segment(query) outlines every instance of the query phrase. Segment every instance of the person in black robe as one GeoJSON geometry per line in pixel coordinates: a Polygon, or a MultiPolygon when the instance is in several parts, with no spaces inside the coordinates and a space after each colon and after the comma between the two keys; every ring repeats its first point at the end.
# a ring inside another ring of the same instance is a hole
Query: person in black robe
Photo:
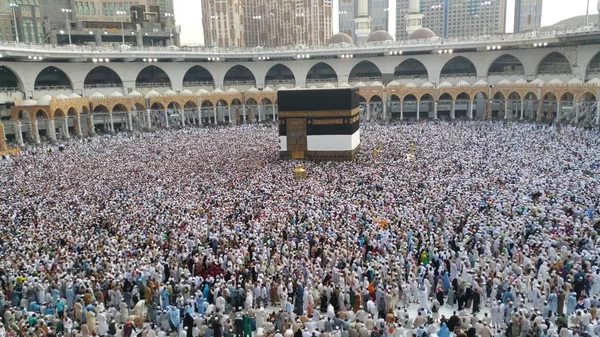
{"type": "Polygon", "coordinates": [[[480,289],[477,288],[473,294],[472,300],[473,310],[473,314],[475,314],[479,312],[480,310],[480,304],[481,298],[480,289]]]}
{"type": "Polygon", "coordinates": [[[193,331],[194,319],[189,315],[191,314],[187,313],[186,314],[183,321],[183,327],[187,329],[186,332],[186,337],[193,337],[193,331]]]}
{"type": "Polygon", "coordinates": [[[323,313],[327,311],[327,306],[328,302],[327,295],[326,291],[323,291],[321,295],[320,304],[320,311],[323,313]]]}
{"type": "Polygon", "coordinates": [[[456,311],[454,311],[453,314],[448,321],[448,323],[447,325],[450,331],[450,332],[454,332],[455,328],[459,326],[461,321],[459,317],[456,315],[456,311]]]}
{"type": "Polygon", "coordinates": [[[303,315],[304,311],[303,310],[303,308],[304,288],[300,285],[299,285],[296,292],[296,297],[295,304],[294,313],[299,316],[303,315]]]}
{"type": "Polygon", "coordinates": [[[213,337],[223,337],[222,326],[219,320],[217,319],[215,319],[212,324],[214,335],[213,337]]]}
{"type": "Polygon", "coordinates": [[[332,294],[330,299],[330,303],[333,307],[336,313],[338,312],[340,307],[339,304],[339,291],[340,291],[338,287],[337,286],[335,290],[332,294]]]}

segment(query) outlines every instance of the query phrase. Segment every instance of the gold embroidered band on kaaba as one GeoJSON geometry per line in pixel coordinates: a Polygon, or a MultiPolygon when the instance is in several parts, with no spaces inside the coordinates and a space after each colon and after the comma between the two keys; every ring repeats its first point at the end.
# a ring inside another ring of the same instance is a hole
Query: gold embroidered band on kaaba
{"type": "Polygon", "coordinates": [[[278,111],[279,118],[308,118],[331,117],[344,117],[349,118],[353,117],[359,113],[359,107],[349,110],[332,110],[310,111],[278,111]]]}

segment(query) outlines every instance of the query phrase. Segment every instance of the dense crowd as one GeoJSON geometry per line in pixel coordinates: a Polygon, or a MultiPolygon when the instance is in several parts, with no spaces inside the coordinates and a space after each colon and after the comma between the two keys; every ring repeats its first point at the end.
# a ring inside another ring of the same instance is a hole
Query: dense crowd
{"type": "Polygon", "coordinates": [[[304,162],[309,177],[303,181],[291,178],[295,161],[279,161],[277,127],[268,125],[160,131],[72,140],[60,146],[25,150],[21,156],[0,161],[0,246],[0,336],[18,336],[219,337],[223,336],[324,337],[476,337],[541,337],[600,336],[597,308],[600,285],[598,221],[600,209],[600,133],[575,128],[509,123],[460,122],[405,125],[362,125],[360,157],[354,162],[304,162]]]}

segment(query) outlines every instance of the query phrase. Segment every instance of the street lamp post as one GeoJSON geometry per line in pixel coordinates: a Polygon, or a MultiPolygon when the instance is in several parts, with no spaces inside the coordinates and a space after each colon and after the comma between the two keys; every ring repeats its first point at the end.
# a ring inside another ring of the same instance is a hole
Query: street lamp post
{"type": "Polygon", "coordinates": [[[300,39],[304,45],[305,43],[303,30],[306,30],[305,13],[298,13],[294,15],[296,18],[301,17],[302,23],[302,25],[296,25],[297,29],[298,27],[298,31],[297,35],[298,37],[302,36],[300,39]]]}
{"type": "Polygon", "coordinates": [[[210,28],[212,39],[213,39],[212,44],[214,46],[218,46],[218,21],[217,21],[219,17],[216,15],[211,15],[210,18],[211,18],[210,22],[211,30],[210,28]],[[213,23],[213,19],[214,21],[214,26],[213,23]]]}
{"type": "MultiPolygon", "coordinates": [[[[173,45],[173,41],[172,40],[173,36],[172,31],[172,26],[170,25],[169,24],[170,28],[170,38],[169,36],[170,45],[173,45]]],[[[174,14],[170,13],[165,13],[164,15],[165,17],[170,18],[174,16],[174,14]]],[[[166,19],[168,20],[170,19],[166,19]]]]}
{"type": "MultiPolygon", "coordinates": [[[[260,23],[261,22],[257,23],[257,39],[258,45],[256,46],[260,46],[260,23]]],[[[253,16],[253,19],[256,20],[261,20],[262,18],[261,14],[256,16],[253,16]]]]}
{"type": "Polygon", "coordinates": [[[72,45],[71,35],[70,26],[69,13],[73,12],[72,11],[72,9],[68,9],[62,8],[62,12],[66,13],[65,14],[66,21],[68,34],[69,44],[70,45],[72,45]]]}
{"type": "Polygon", "coordinates": [[[116,11],[116,15],[118,15],[120,19],[121,28],[122,34],[122,44],[125,45],[125,38],[124,29],[123,16],[128,14],[127,12],[123,11],[116,11]]]}
{"type": "Polygon", "coordinates": [[[15,31],[15,34],[16,42],[19,43],[19,38],[17,22],[16,17],[16,13],[15,9],[19,6],[17,3],[9,3],[10,7],[12,8],[15,31]]]}

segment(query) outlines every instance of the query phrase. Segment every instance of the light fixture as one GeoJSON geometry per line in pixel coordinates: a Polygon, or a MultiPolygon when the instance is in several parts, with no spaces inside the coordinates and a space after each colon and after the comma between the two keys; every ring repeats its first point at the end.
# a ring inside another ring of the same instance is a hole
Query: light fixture
{"type": "Polygon", "coordinates": [[[443,50],[438,50],[438,53],[441,54],[443,53],[443,50]]]}
{"type": "Polygon", "coordinates": [[[490,50],[491,48],[491,46],[487,46],[487,50],[490,50]]]}
{"type": "Polygon", "coordinates": [[[492,50],[495,50],[496,48],[496,46],[492,46],[492,50]]]}
{"type": "Polygon", "coordinates": [[[534,43],[534,47],[537,47],[538,45],[538,43],[534,43]]]}
{"type": "Polygon", "coordinates": [[[4,55],[0,54],[0,58],[4,57],[2,56],[4,55]]]}
{"type": "Polygon", "coordinates": [[[89,35],[93,35],[93,31],[89,31],[89,35]]]}
{"type": "Polygon", "coordinates": [[[60,32],[59,30],[60,34],[64,34],[64,30],[60,30],[60,32]]]}
{"type": "Polygon", "coordinates": [[[215,59],[218,61],[221,59],[218,57],[215,59]]]}
{"type": "Polygon", "coordinates": [[[42,61],[40,60],[42,60],[44,59],[40,56],[39,55],[38,60],[42,61]]]}
{"type": "Polygon", "coordinates": [[[542,45],[547,46],[549,44],[546,42],[542,45]]]}
{"type": "Polygon", "coordinates": [[[135,32],[131,32],[131,35],[135,35],[135,32]]]}
{"type": "Polygon", "coordinates": [[[497,49],[500,50],[502,46],[497,46],[497,49]]]}
{"type": "Polygon", "coordinates": [[[106,31],[104,31],[104,35],[107,35],[109,33],[106,31]]]}
{"type": "Polygon", "coordinates": [[[95,64],[98,60],[97,58],[93,58],[92,60],[95,64]]]}
{"type": "Polygon", "coordinates": [[[107,58],[105,58],[105,62],[109,62],[110,60],[107,58]]]}
{"type": "Polygon", "coordinates": [[[32,59],[32,56],[28,56],[28,59],[32,59]]]}
{"type": "Polygon", "coordinates": [[[157,59],[155,57],[153,61],[156,62],[157,62],[157,59]]]}
{"type": "MultiPolygon", "coordinates": [[[[144,57],[143,62],[146,62],[148,60],[145,58],[144,57]]],[[[94,60],[95,60],[95,59],[94,58],[94,60]]],[[[210,59],[209,58],[209,60],[210,60],[210,59]]]]}
{"type": "Polygon", "coordinates": [[[345,59],[345,55],[343,53],[340,57],[343,59],[344,57],[345,59]]]}
{"type": "Polygon", "coordinates": [[[448,53],[452,54],[453,53],[453,49],[449,49],[448,53]]]}

